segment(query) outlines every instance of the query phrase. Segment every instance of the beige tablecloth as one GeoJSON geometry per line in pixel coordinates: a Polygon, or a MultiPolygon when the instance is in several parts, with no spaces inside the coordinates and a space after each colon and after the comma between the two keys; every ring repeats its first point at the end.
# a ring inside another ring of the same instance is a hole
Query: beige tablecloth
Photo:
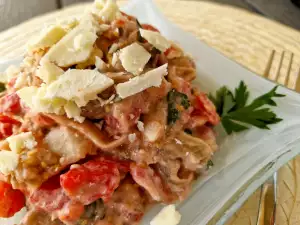
{"type": "MultiPolygon", "coordinates": [[[[169,19],[180,26],[183,29],[193,34],[201,40],[230,58],[259,74],[262,74],[264,70],[271,51],[274,49],[278,52],[285,51],[288,53],[294,52],[294,62],[292,66],[292,76],[288,86],[293,88],[296,78],[296,74],[300,64],[300,32],[287,27],[281,24],[236,8],[199,1],[156,0],[157,4],[169,19]]],[[[43,24],[52,22],[59,18],[71,17],[80,14],[87,5],[84,4],[71,7],[35,18],[1,33],[0,34],[0,59],[5,59],[17,57],[24,53],[24,46],[28,39],[44,26],[43,24]]],[[[279,186],[277,216],[277,225],[296,225],[300,224],[300,211],[299,202],[300,192],[298,183],[300,179],[300,156],[298,160],[293,160],[279,171],[279,186]]],[[[231,219],[227,224],[244,225],[254,225],[256,221],[258,204],[260,193],[258,190],[231,219]]],[[[282,75],[287,66],[287,60],[284,60],[283,64],[282,75]]],[[[276,54],[275,59],[278,60],[280,54],[276,54]]],[[[277,68],[272,68],[273,73],[277,68]]]]}

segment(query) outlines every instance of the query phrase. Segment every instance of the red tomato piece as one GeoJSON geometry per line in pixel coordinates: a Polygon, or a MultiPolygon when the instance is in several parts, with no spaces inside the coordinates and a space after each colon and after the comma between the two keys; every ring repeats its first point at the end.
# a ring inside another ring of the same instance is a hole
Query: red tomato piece
{"type": "Polygon", "coordinates": [[[119,186],[120,180],[120,175],[117,163],[109,160],[100,159],[102,160],[92,160],[77,167],[69,170],[68,172],[60,176],[60,182],[63,189],[67,196],[84,204],[87,205],[91,203],[100,198],[102,198],[105,202],[109,200],[113,193],[115,189],[119,186]]]}
{"type": "Polygon", "coordinates": [[[149,24],[142,24],[142,27],[143,29],[152,31],[159,32],[159,30],[153,26],[149,24]]]}
{"type": "Polygon", "coordinates": [[[17,78],[18,77],[15,77],[13,78],[9,81],[7,85],[11,88],[13,88],[16,82],[17,78]]]}
{"type": "Polygon", "coordinates": [[[164,53],[167,57],[172,51],[176,51],[176,50],[172,45],[171,47],[167,49],[164,53]]]}
{"type": "Polygon", "coordinates": [[[14,125],[20,126],[21,124],[21,122],[15,119],[14,119],[11,117],[5,115],[1,115],[0,113],[0,123],[8,123],[14,125]]]}
{"type": "Polygon", "coordinates": [[[195,115],[203,115],[207,117],[209,123],[213,125],[217,125],[220,121],[220,118],[216,111],[215,105],[211,102],[205,93],[201,93],[200,95],[196,96],[195,106],[194,104],[195,109],[193,113],[195,115]]]}
{"type": "Polygon", "coordinates": [[[21,122],[17,120],[16,120],[11,117],[5,115],[1,115],[0,113],[0,137],[1,139],[7,137],[11,136],[13,133],[13,127],[16,126],[20,126],[21,124],[21,122]]]}
{"type": "Polygon", "coordinates": [[[17,114],[21,112],[21,108],[20,99],[16,92],[5,96],[0,99],[0,113],[10,113],[17,114]]]}
{"type": "Polygon", "coordinates": [[[29,198],[29,202],[39,209],[44,210],[48,212],[53,212],[53,211],[62,209],[65,204],[69,202],[69,199],[65,194],[60,186],[60,183],[59,176],[54,176],[42,184],[40,188],[35,191],[29,198]]]}
{"type": "Polygon", "coordinates": [[[0,182],[0,217],[8,218],[12,216],[23,208],[25,204],[25,200],[24,195],[20,190],[17,190],[13,189],[11,185],[5,182],[1,181],[0,182]]]}

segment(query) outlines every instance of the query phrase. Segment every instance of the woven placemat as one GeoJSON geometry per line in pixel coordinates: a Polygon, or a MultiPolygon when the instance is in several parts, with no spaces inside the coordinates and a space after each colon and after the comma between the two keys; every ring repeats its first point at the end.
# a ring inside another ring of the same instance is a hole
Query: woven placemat
{"type": "MultiPolygon", "coordinates": [[[[253,14],[243,10],[228,6],[199,1],[156,0],[157,5],[170,20],[178,25],[183,29],[192,33],[201,40],[230,58],[259,74],[262,74],[272,49],[278,52],[285,51],[294,53],[294,63],[292,67],[292,76],[288,86],[293,87],[300,62],[300,32],[278,23],[253,14]]],[[[40,16],[23,23],[8,30],[0,33],[0,59],[6,59],[18,57],[24,54],[24,47],[26,42],[42,28],[45,24],[54,22],[58,18],[71,18],[82,13],[84,9],[89,4],[80,4],[65,9],[40,16]]],[[[300,170],[300,159],[293,160],[279,172],[279,202],[277,217],[278,225],[292,225],[300,223],[300,219],[296,217],[299,213],[297,201],[300,195],[300,191],[298,186],[300,170]]],[[[257,191],[232,218],[227,225],[255,225],[259,198],[259,191],[257,191]]],[[[287,62],[284,61],[283,71],[287,66],[287,62]]],[[[280,58],[276,55],[275,59],[280,58]]]]}

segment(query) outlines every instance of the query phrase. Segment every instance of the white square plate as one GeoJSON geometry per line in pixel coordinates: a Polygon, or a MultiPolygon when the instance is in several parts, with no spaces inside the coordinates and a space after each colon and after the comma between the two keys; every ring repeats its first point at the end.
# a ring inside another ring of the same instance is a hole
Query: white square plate
{"type": "MultiPolygon", "coordinates": [[[[300,117],[294,112],[300,112],[300,95],[283,87],[279,87],[277,92],[286,94],[285,98],[277,99],[278,106],[274,109],[279,116],[284,119],[281,123],[272,126],[270,131],[253,128],[247,131],[234,135],[226,136],[221,128],[218,128],[219,135],[218,140],[221,149],[213,158],[214,166],[207,174],[195,182],[193,191],[185,201],[177,205],[182,216],[181,225],[205,225],[218,211],[222,216],[217,224],[223,224],[254,191],[277,169],[300,152],[300,117]]],[[[214,92],[220,87],[225,85],[232,89],[236,87],[242,79],[250,89],[251,97],[255,97],[264,93],[273,88],[275,84],[247,70],[240,65],[230,60],[169,22],[157,9],[151,0],[132,0],[124,7],[124,11],[137,17],[141,23],[147,23],[152,24],[160,30],[162,34],[171,40],[176,41],[185,51],[193,56],[196,62],[198,74],[195,84],[207,92],[214,92]]],[[[162,206],[157,206],[148,212],[142,223],[144,225],[148,224],[162,206]]],[[[9,64],[18,64],[20,60],[0,62],[0,71],[4,70],[9,64]]],[[[11,225],[8,221],[0,220],[2,225],[11,225]]]]}

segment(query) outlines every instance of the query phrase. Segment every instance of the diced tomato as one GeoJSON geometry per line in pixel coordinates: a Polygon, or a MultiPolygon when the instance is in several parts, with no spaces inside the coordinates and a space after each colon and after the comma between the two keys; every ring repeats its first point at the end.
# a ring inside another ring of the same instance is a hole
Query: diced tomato
{"type": "Polygon", "coordinates": [[[195,109],[192,114],[195,115],[203,115],[207,117],[209,123],[213,125],[217,125],[220,121],[220,118],[216,111],[216,109],[214,105],[209,99],[205,93],[202,93],[197,96],[196,97],[195,103],[194,106],[195,109]]]}
{"type": "Polygon", "coordinates": [[[13,88],[16,82],[17,78],[18,77],[15,77],[13,78],[9,81],[7,85],[9,86],[7,87],[13,88]]]}
{"type": "Polygon", "coordinates": [[[118,168],[120,172],[126,173],[130,171],[130,163],[131,162],[127,161],[116,159],[112,157],[111,158],[106,156],[105,158],[103,157],[98,158],[97,160],[99,161],[103,161],[112,163],[117,165],[117,169],[118,168]]]}
{"type": "Polygon", "coordinates": [[[0,113],[10,113],[17,114],[21,112],[21,108],[20,99],[16,92],[5,96],[0,99],[0,113]]]}
{"type": "Polygon", "coordinates": [[[172,45],[171,47],[167,49],[164,53],[167,57],[172,51],[176,51],[176,50],[172,45]]]}
{"type": "Polygon", "coordinates": [[[0,182],[0,217],[8,218],[12,216],[23,208],[25,204],[25,199],[23,194],[21,191],[13,189],[11,185],[5,182],[1,181],[0,182]]]}
{"type": "Polygon", "coordinates": [[[142,24],[142,27],[143,29],[152,31],[159,32],[159,30],[153,26],[149,24],[142,24]]]}
{"type": "Polygon", "coordinates": [[[62,209],[65,204],[69,202],[69,198],[66,196],[64,192],[60,186],[60,180],[59,176],[54,176],[42,184],[41,187],[34,192],[32,194],[29,198],[29,202],[35,206],[36,208],[44,210],[48,212],[53,212],[53,211],[62,209]]]}
{"type": "Polygon", "coordinates": [[[69,170],[68,172],[60,176],[60,182],[62,187],[64,191],[70,198],[78,201],[86,205],[91,203],[100,198],[102,198],[105,202],[109,200],[113,193],[115,189],[119,186],[120,180],[120,174],[118,168],[118,164],[112,161],[108,160],[100,159],[102,160],[92,160],[77,167],[69,170]]]}
{"type": "Polygon", "coordinates": [[[15,119],[14,119],[11,117],[5,115],[1,115],[0,113],[0,123],[8,123],[14,125],[20,126],[21,124],[21,122],[15,119]]]}
{"type": "Polygon", "coordinates": [[[13,127],[16,126],[20,126],[21,124],[21,122],[17,120],[16,120],[11,117],[5,115],[1,115],[0,113],[0,137],[1,139],[7,137],[11,136],[13,133],[13,127]]]}
{"type": "Polygon", "coordinates": [[[121,27],[125,25],[125,21],[121,19],[117,19],[114,23],[115,23],[117,27],[121,27]]]}
{"type": "Polygon", "coordinates": [[[168,189],[163,183],[162,179],[161,178],[151,167],[145,166],[140,166],[134,163],[131,163],[130,168],[130,172],[134,181],[146,190],[155,201],[162,201],[166,203],[169,203],[173,201],[173,197],[171,193],[168,189]]]}

